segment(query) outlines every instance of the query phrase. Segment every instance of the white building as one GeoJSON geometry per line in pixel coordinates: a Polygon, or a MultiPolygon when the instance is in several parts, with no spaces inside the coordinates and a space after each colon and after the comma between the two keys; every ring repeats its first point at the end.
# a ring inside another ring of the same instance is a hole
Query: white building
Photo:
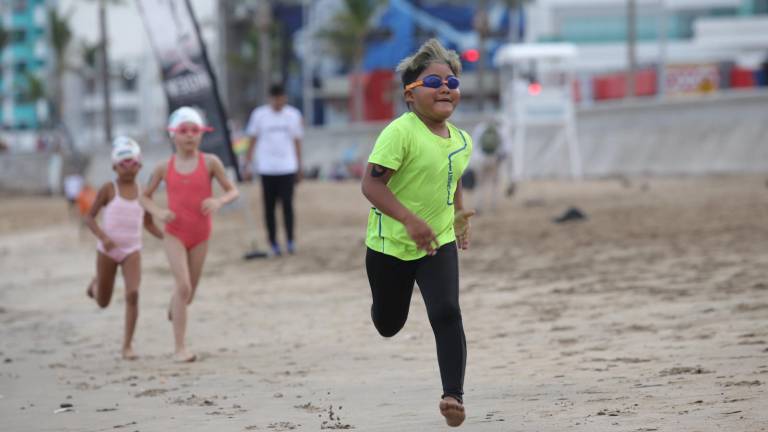
{"type": "MultiPolygon", "coordinates": [[[[111,83],[110,81],[113,128],[113,136],[124,134],[134,137],[144,144],[167,145],[165,129],[167,117],[167,104],[160,78],[160,70],[151,47],[147,33],[135,2],[130,1],[116,6],[108,5],[107,16],[111,83]]],[[[96,73],[73,73],[67,76],[65,86],[65,120],[78,146],[87,147],[106,145],[104,126],[104,107],[102,85],[96,73]]],[[[70,26],[73,32],[70,58],[76,67],[81,67],[84,61],[80,46],[83,42],[91,46],[97,44],[99,39],[98,3],[79,0],[59,0],[59,11],[64,15],[70,14],[70,26]]],[[[205,0],[192,0],[192,4],[208,49],[209,59],[219,59],[217,28],[217,1],[205,0]]],[[[215,69],[218,61],[213,61],[215,69]]]]}

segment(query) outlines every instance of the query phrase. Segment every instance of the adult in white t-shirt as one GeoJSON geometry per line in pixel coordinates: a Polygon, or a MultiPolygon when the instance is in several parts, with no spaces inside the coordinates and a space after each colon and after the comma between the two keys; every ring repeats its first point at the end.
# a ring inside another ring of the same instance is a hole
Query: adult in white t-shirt
{"type": "Polygon", "coordinates": [[[260,176],[263,190],[265,219],[268,232],[268,238],[273,254],[277,256],[281,255],[281,249],[277,242],[275,214],[276,204],[280,201],[283,211],[286,236],[286,250],[291,254],[295,252],[294,239],[294,230],[293,197],[294,185],[302,180],[301,161],[301,140],[303,136],[302,115],[297,109],[287,104],[287,100],[283,86],[276,83],[270,87],[270,104],[253,109],[246,128],[246,134],[250,136],[250,143],[246,157],[245,172],[246,179],[250,179],[254,170],[260,176]],[[254,147],[256,154],[254,163],[254,147]]]}

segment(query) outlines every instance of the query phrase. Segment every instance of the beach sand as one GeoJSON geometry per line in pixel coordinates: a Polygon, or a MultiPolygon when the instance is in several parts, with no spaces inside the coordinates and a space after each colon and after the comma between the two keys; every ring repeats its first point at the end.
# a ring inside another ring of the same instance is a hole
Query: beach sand
{"type": "MultiPolygon", "coordinates": [[[[145,235],[139,321],[134,346],[141,359],[131,362],[119,359],[124,314],[123,285],[119,279],[111,307],[101,311],[84,293],[94,271],[95,241],[68,218],[63,198],[3,197],[0,206],[0,429],[4,431],[309,431],[352,428],[362,431],[446,431],[437,407],[441,389],[433,338],[420,295],[415,291],[408,323],[394,339],[380,338],[370,321],[370,294],[364,268],[364,236],[368,207],[356,183],[302,183],[297,191],[298,255],[278,259],[242,261],[254,238],[265,248],[258,186],[243,187],[256,214],[256,226],[246,227],[243,207],[226,209],[214,218],[215,228],[202,282],[190,311],[188,344],[201,360],[180,366],[171,362],[172,332],[165,315],[173,282],[159,241],[145,235]],[[72,410],[54,414],[64,404],[72,404],[72,410]]],[[[522,184],[514,198],[474,218],[472,248],[461,254],[461,306],[469,345],[465,388],[468,431],[768,431],[768,191],[764,176],[724,176],[698,178],[612,179],[585,182],[539,181],[522,184]],[[574,204],[589,216],[584,222],[554,224],[551,220],[574,204]]]]}

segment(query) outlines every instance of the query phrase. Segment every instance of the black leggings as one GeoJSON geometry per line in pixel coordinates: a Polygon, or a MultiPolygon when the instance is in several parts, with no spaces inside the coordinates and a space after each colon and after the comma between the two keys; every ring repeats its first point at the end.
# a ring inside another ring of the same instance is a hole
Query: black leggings
{"type": "Polygon", "coordinates": [[[294,218],[292,201],[295,181],[295,174],[289,174],[285,175],[261,175],[261,181],[263,189],[264,207],[264,212],[270,245],[276,245],[276,231],[275,210],[277,201],[280,200],[283,211],[286,236],[288,241],[293,241],[293,236],[294,218]]]}
{"type": "Polygon", "coordinates": [[[426,306],[429,320],[435,336],[438,360],[443,388],[443,396],[451,396],[463,402],[463,385],[466,362],[466,344],[459,304],[458,261],[456,244],[452,242],[439,248],[436,255],[428,256],[412,261],[405,261],[367,248],[366,265],[373,301],[371,312],[373,322],[380,335],[387,337],[394,336],[404,325],[407,319],[414,282],[418,285],[426,306]]]}

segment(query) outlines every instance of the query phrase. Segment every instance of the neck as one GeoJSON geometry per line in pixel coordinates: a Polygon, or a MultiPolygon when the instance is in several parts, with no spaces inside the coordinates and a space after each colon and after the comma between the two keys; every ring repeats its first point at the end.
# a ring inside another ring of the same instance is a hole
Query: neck
{"type": "Polygon", "coordinates": [[[190,151],[185,150],[181,150],[177,151],[177,154],[180,158],[185,159],[189,159],[197,156],[198,149],[195,149],[190,151]]]}
{"type": "Polygon", "coordinates": [[[430,131],[437,135],[448,138],[449,133],[447,123],[445,119],[441,120],[437,120],[424,115],[415,110],[413,112],[417,115],[417,116],[427,127],[430,131]]]}

